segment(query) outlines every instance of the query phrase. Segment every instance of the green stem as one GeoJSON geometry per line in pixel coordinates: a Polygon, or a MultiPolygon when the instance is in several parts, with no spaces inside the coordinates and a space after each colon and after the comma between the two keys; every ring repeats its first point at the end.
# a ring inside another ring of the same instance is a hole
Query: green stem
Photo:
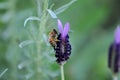
{"type": "Polygon", "coordinates": [[[62,65],[60,66],[61,70],[61,80],[65,80],[64,73],[64,65],[62,65]]]}

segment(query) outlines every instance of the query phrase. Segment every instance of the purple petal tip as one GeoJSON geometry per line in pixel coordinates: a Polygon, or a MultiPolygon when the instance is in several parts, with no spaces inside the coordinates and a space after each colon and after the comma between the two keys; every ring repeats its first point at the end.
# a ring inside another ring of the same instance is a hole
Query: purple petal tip
{"type": "Polygon", "coordinates": [[[115,41],[116,43],[120,43],[120,25],[116,28],[114,36],[115,37],[115,41]]]}
{"type": "Polygon", "coordinates": [[[66,37],[68,33],[70,28],[70,24],[67,22],[64,27],[63,34],[62,32],[62,37],[65,38],[66,37]]]}
{"type": "Polygon", "coordinates": [[[63,27],[62,23],[58,18],[58,28],[60,33],[64,32],[63,31],[63,27]]]}

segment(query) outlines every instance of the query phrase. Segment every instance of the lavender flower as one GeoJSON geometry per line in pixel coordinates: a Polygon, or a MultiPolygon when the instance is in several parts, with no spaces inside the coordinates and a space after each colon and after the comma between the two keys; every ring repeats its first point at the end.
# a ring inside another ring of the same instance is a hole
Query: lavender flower
{"type": "Polygon", "coordinates": [[[110,46],[108,56],[108,66],[112,71],[114,73],[118,73],[119,72],[120,62],[120,26],[118,26],[115,31],[114,36],[114,41],[110,46]]]}
{"type": "Polygon", "coordinates": [[[69,42],[69,37],[68,33],[70,28],[70,24],[68,23],[65,24],[64,29],[60,20],[58,20],[58,25],[59,33],[57,38],[59,41],[55,44],[57,44],[55,50],[56,53],[55,56],[57,58],[56,62],[57,60],[57,63],[61,65],[68,60],[71,53],[71,46],[69,42]]]}

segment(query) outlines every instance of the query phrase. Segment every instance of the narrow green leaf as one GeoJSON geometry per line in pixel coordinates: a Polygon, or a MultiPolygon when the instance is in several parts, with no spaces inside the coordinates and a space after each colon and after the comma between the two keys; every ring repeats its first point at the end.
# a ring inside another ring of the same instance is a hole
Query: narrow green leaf
{"type": "Polygon", "coordinates": [[[24,21],[24,27],[25,27],[28,21],[31,20],[35,20],[40,21],[40,18],[33,16],[29,17],[24,21]]]}
{"type": "Polygon", "coordinates": [[[8,68],[6,68],[0,75],[0,79],[8,70],[8,68]]]}
{"type": "Polygon", "coordinates": [[[31,40],[27,40],[22,42],[19,44],[20,49],[21,48],[23,48],[23,47],[28,45],[32,43],[33,43],[35,42],[31,40]]]}
{"type": "Polygon", "coordinates": [[[75,2],[78,0],[73,0],[68,3],[62,6],[54,11],[56,13],[54,14],[59,14],[63,12],[64,11],[75,2]]]}
{"type": "Polygon", "coordinates": [[[50,14],[52,18],[57,18],[56,14],[50,9],[47,10],[49,14],[50,14]]]}

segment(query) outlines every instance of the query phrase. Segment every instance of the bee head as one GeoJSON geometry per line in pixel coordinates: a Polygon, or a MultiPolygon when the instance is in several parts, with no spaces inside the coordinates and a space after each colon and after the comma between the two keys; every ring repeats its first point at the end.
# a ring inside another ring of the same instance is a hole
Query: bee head
{"type": "Polygon", "coordinates": [[[58,34],[55,28],[54,30],[53,28],[53,32],[56,34],[58,34]]]}

